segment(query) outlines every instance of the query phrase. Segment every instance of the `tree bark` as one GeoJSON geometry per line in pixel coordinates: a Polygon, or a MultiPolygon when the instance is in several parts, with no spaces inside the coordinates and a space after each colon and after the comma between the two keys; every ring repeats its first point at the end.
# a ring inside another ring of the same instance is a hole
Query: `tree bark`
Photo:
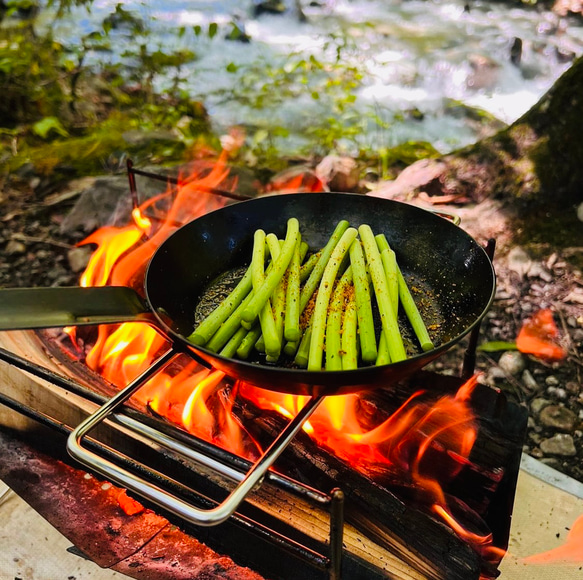
{"type": "Polygon", "coordinates": [[[555,83],[539,102],[514,123],[492,136],[440,158],[421,160],[408,167],[392,182],[383,185],[371,195],[392,198],[411,198],[422,191],[430,196],[443,195],[467,198],[478,203],[489,197],[502,199],[513,205],[534,207],[546,204],[570,204],[583,200],[583,73],[583,58],[579,58],[555,83]]]}

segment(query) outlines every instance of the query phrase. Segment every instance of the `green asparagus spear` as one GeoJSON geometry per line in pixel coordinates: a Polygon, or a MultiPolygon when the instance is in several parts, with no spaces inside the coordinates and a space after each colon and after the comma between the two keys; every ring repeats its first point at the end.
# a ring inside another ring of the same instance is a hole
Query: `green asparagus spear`
{"type": "Polygon", "coordinates": [[[254,297],[243,314],[243,319],[250,323],[258,316],[261,309],[269,299],[273,292],[277,284],[283,276],[288,266],[294,251],[294,249],[300,235],[299,230],[299,221],[295,218],[290,218],[287,223],[287,231],[284,243],[277,259],[272,262],[272,266],[260,287],[256,288],[254,283],[254,297]]]}
{"type": "Polygon", "coordinates": [[[329,302],[337,272],[344,257],[348,251],[350,246],[358,234],[358,231],[354,228],[347,228],[333,251],[329,261],[327,264],[321,279],[313,315],[312,332],[312,337],[310,343],[310,347],[308,365],[308,370],[321,370],[324,345],[324,341],[327,311],[329,302]]]}
{"type": "Polygon", "coordinates": [[[253,326],[252,329],[248,330],[245,336],[239,345],[236,352],[238,358],[244,360],[248,358],[258,339],[261,334],[261,329],[260,324],[256,322],[253,326]]]}
{"type": "Polygon", "coordinates": [[[312,334],[312,328],[311,323],[305,330],[301,340],[295,356],[294,361],[298,366],[302,368],[306,368],[308,364],[310,346],[312,334]]]}
{"type": "MultiPolygon", "coordinates": [[[[394,267],[396,279],[392,284],[397,286],[398,297],[409,320],[423,351],[427,351],[433,349],[434,345],[429,336],[427,329],[400,269],[396,261],[396,256],[394,267]]],[[[388,250],[394,254],[389,245],[384,234],[380,234],[375,237],[378,247],[381,252],[388,250]]]]}
{"type": "Polygon", "coordinates": [[[301,265],[300,272],[300,281],[301,283],[305,282],[308,278],[313,270],[320,257],[321,252],[317,252],[312,254],[305,263],[301,265]]]}
{"type": "Polygon", "coordinates": [[[399,295],[401,302],[422,349],[425,352],[433,349],[434,345],[428,333],[427,329],[415,302],[411,294],[407,284],[400,270],[398,272],[399,295]]]}
{"type": "MultiPolygon", "coordinates": [[[[263,287],[265,279],[264,270],[265,238],[265,232],[260,229],[255,232],[251,266],[253,289],[253,295],[242,315],[243,319],[251,304],[257,296],[257,292],[263,287]]],[[[279,357],[281,350],[281,342],[278,337],[272,310],[271,303],[268,296],[266,301],[262,304],[258,313],[263,337],[265,342],[265,352],[271,357],[279,357]]]]}
{"type": "MultiPolygon", "coordinates": [[[[287,282],[288,271],[286,270],[282,278],[277,284],[271,297],[275,322],[278,336],[281,342],[283,339],[287,282]]],[[[275,234],[267,234],[266,239],[273,261],[275,261],[281,252],[281,243],[275,234]]]]}
{"type": "Polygon", "coordinates": [[[338,370],[342,370],[342,361],[341,357],[342,343],[342,321],[346,298],[346,292],[352,281],[352,267],[349,266],[336,285],[331,300],[326,325],[325,350],[326,354],[325,361],[325,368],[327,371],[338,370]]]}
{"type": "Polygon", "coordinates": [[[375,238],[369,225],[364,224],[359,227],[359,232],[364,248],[376,296],[383,329],[386,335],[391,361],[396,362],[406,359],[406,353],[398,325],[396,315],[393,310],[388,292],[388,286],[382,262],[375,238]]]}
{"type": "Polygon", "coordinates": [[[300,252],[300,244],[298,243],[295,249],[289,266],[288,273],[285,303],[284,337],[288,341],[292,341],[299,340],[301,336],[300,323],[300,263],[301,259],[300,252]]]}
{"type": "Polygon", "coordinates": [[[375,364],[377,366],[388,364],[390,363],[390,357],[385,333],[381,330],[379,341],[377,358],[375,364]]]}
{"type": "Polygon", "coordinates": [[[342,346],[342,354],[341,358],[342,366],[342,370],[353,370],[357,368],[357,362],[358,358],[357,351],[357,309],[355,293],[353,292],[349,294],[344,313],[342,324],[342,336],[341,340],[342,346]]]}
{"type": "Polygon", "coordinates": [[[220,350],[237,331],[241,324],[241,316],[244,309],[250,301],[252,297],[251,291],[244,300],[221,326],[208,342],[205,347],[214,352],[219,352],[220,350]]]}
{"type": "Polygon", "coordinates": [[[342,220],[337,225],[326,245],[321,251],[320,256],[316,264],[309,277],[302,288],[300,295],[300,311],[302,313],[319,284],[323,275],[325,269],[337,244],[349,225],[348,221],[342,220]]]}
{"type": "Polygon", "coordinates": [[[350,247],[350,261],[352,266],[358,322],[362,361],[371,363],[376,361],[377,355],[377,349],[369,284],[364,255],[361,244],[359,240],[355,240],[350,247]]]}
{"type": "Polygon", "coordinates": [[[219,353],[220,355],[228,358],[232,358],[235,354],[241,343],[248,331],[243,327],[241,326],[231,338],[219,353]]]}

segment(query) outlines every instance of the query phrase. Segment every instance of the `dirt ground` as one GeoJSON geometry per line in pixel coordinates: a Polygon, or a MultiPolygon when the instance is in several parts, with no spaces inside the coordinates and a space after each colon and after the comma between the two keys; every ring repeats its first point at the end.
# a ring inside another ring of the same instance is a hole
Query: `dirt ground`
{"type": "MultiPolygon", "coordinates": [[[[496,240],[495,268],[497,276],[497,295],[492,307],[482,323],[480,344],[496,341],[514,342],[524,321],[540,309],[551,308],[567,355],[563,361],[551,363],[517,351],[479,352],[477,366],[483,373],[480,380],[503,390],[514,400],[528,406],[530,415],[524,451],[583,483],[583,394],[582,385],[583,363],[583,276],[572,263],[573,255],[583,250],[579,247],[555,248],[542,244],[536,250],[515,245],[513,227],[498,203],[488,200],[479,205],[433,208],[455,213],[463,219],[461,226],[482,244],[492,237],[496,240]]],[[[33,175],[7,178],[0,191],[0,287],[53,286],[75,285],[90,255],[90,249],[74,247],[90,233],[80,228],[62,231],[62,225],[82,193],[92,186],[94,180],[90,178],[53,187],[33,175]]],[[[465,346],[463,342],[432,365],[441,372],[457,372],[465,346]]],[[[428,205],[426,200],[416,200],[421,205],[428,205]]]]}

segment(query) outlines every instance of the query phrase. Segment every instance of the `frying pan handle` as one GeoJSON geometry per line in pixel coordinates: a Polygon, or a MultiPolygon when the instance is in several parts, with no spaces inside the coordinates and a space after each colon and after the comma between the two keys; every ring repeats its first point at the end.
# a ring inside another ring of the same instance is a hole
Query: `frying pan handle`
{"type": "Polygon", "coordinates": [[[133,321],[155,323],[156,318],[141,297],[132,288],[115,286],[97,287],[13,288],[0,290],[0,330],[18,330],[114,323],[133,321]]]}
{"type": "MultiPolygon", "coordinates": [[[[319,395],[313,396],[296,416],[286,427],[245,476],[233,470],[218,469],[203,456],[197,457],[194,451],[152,429],[143,430],[144,425],[124,421],[123,416],[115,417],[122,425],[150,438],[171,450],[181,452],[190,459],[219,471],[228,477],[240,481],[224,501],[213,508],[206,510],[197,508],[162,488],[130,472],[82,446],[82,441],[87,433],[105,419],[128,399],[155,373],[170,362],[177,353],[171,349],[157,359],[151,367],[80,424],[68,437],[67,449],[71,456],[98,473],[150,501],[195,525],[210,526],[219,524],[228,519],[256,486],[260,484],[269,469],[324,398],[319,395]]],[[[150,472],[154,478],[155,473],[150,472]]]]}

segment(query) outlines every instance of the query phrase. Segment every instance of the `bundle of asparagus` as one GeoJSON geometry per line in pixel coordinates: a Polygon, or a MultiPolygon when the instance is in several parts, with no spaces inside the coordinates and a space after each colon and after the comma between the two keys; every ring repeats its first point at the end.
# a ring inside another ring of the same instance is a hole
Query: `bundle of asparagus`
{"type": "Polygon", "coordinates": [[[255,232],[251,263],[234,289],[196,328],[188,338],[192,343],[230,358],[248,359],[254,349],[265,353],[266,362],[277,363],[283,355],[293,359],[298,367],[310,370],[354,370],[360,365],[381,365],[404,360],[407,356],[397,318],[400,305],[406,314],[422,351],[434,349],[426,327],[397,263],[395,253],[390,247],[384,234],[374,235],[369,225],[364,224],[355,229],[345,220],[339,222],[325,246],[304,260],[308,253],[308,246],[302,241],[298,219],[289,218],[285,240],[279,240],[274,233],[266,234],[261,228],[255,232]],[[374,292],[381,329],[378,338],[375,331],[372,296],[374,292]],[[269,256],[266,268],[266,250],[269,256]]]}

